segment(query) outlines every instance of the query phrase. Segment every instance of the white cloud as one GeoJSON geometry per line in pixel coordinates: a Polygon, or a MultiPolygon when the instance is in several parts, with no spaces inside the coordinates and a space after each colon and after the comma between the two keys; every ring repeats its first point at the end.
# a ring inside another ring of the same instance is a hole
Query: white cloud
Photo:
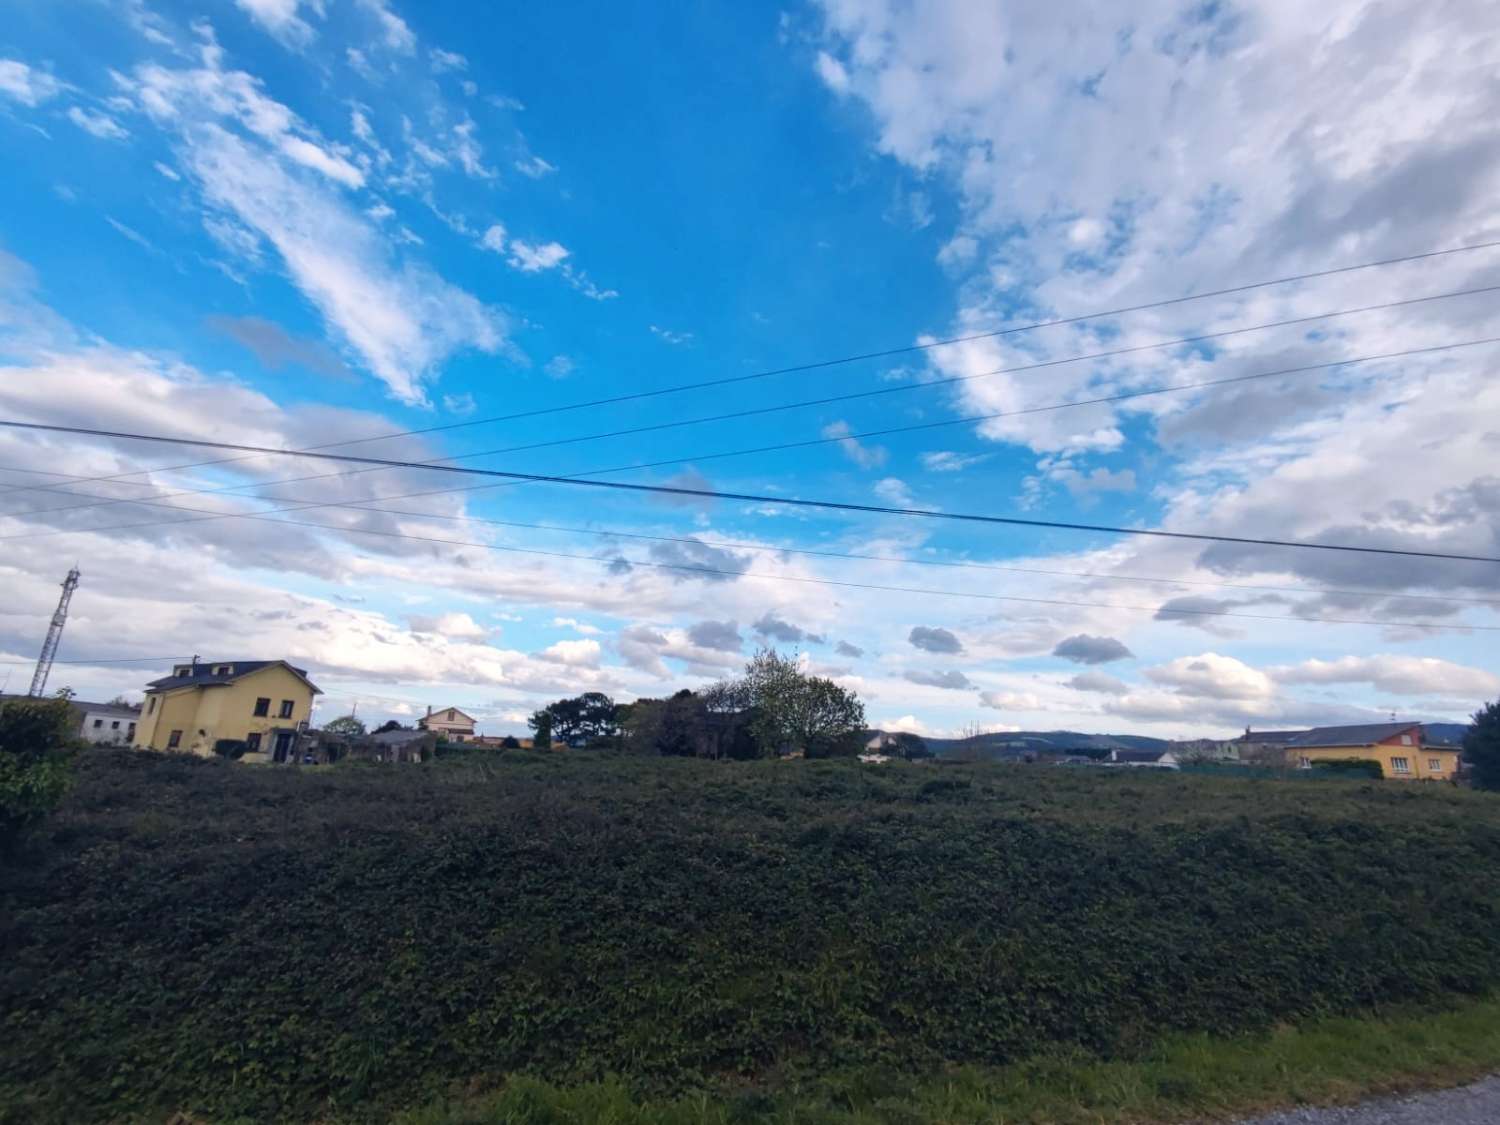
{"type": "Polygon", "coordinates": [[[484,628],[468,614],[461,612],[447,612],[433,616],[414,616],[409,618],[409,624],[412,632],[438,635],[452,640],[475,639],[485,638],[498,630],[484,628]]]}
{"type": "Polygon", "coordinates": [[[1347,656],[1333,660],[1311,659],[1295,665],[1271,667],[1267,671],[1277,682],[1289,684],[1369,683],[1378,690],[1396,695],[1437,696],[1478,699],[1492,698],[1500,693],[1500,676],[1488,671],[1435,658],[1385,654],[1367,656],[1347,656]]]}
{"type": "Polygon", "coordinates": [[[561,264],[570,254],[569,250],[557,242],[533,243],[512,239],[510,243],[508,263],[523,272],[536,272],[550,270],[561,264]]]}
{"type": "Polygon", "coordinates": [[[458,394],[445,394],[441,399],[444,410],[452,414],[467,416],[473,414],[477,409],[477,403],[472,394],[468,392],[463,392],[458,394]]]}
{"type": "Polygon", "coordinates": [[[840,95],[848,93],[850,86],[850,76],[844,65],[825,51],[821,51],[816,55],[815,65],[818,75],[830,90],[840,95]]]}
{"type": "Polygon", "coordinates": [[[950,451],[930,451],[922,454],[921,459],[925,469],[935,472],[959,472],[987,460],[992,455],[983,453],[971,454],[963,454],[950,451]]]}
{"type": "Polygon", "coordinates": [[[917,501],[904,481],[894,477],[880,479],[872,488],[876,498],[888,505],[901,508],[911,508],[917,506],[917,501]]]}
{"type": "Polygon", "coordinates": [[[381,41],[386,48],[401,54],[411,54],[416,48],[416,37],[404,20],[393,12],[386,0],[358,0],[359,6],[375,18],[381,35],[381,41]]]}
{"type": "MultiPolygon", "coordinates": [[[[310,24],[298,15],[299,0],[235,0],[238,7],[245,12],[266,31],[285,45],[294,49],[300,49],[310,44],[316,36],[316,32],[310,24]]],[[[309,4],[314,11],[318,10],[318,4],[309,4]]]]}
{"type": "Polygon", "coordinates": [[[850,435],[852,431],[847,421],[839,420],[822,427],[822,436],[826,438],[837,438],[839,447],[850,460],[861,468],[867,469],[879,467],[885,463],[888,457],[888,450],[880,446],[866,446],[850,435]]]}
{"type": "Polygon", "coordinates": [[[1161,665],[1146,669],[1146,677],[1185,696],[1240,700],[1266,701],[1275,695],[1275,682],[1266,673],[1232,657],[1209,652],[1196,656],[1180,657],[1161,665]]]}
{"type": "Polygon", "coordinates": [[[161,175],[169,180],[176,182],[181,180],[181,175],[169,166],[159,161],[153,163],[154,169],[161,175]]]}
{"type": "Polygon", "coordinates": [[[676,331],[651,324],[648,330],[654,335],[665,342],[674,346],[684,346],[693,343],[695,336],[693,332],[676,331]]]}
{"type": "Polygon", "coordinates": [[[552,622],[553,626],[559,628],[568,628],[586,636],[596,636],[601,634],[602,630],[595,626],[580,621],[571,617],[555,617],[552,622]]]}
{"type": "Polygon", "coordinates": [[[432,69],[436,74],[451,71],[459,71],[467,69],[468,61],[464,55],[433,46],[429,51],[429,61],[432,69]]]}
{"type": "Polygon", "coordinates": [[[553,379],[565,379],[574,372],[576,365],[574,360],[565,354],[558,354],[549,359],[543,367],[543,372],[553,379]]]}
{"type": "Polygon", "coordinates": [[[480,238],[479,243],[482,247],[497,253],[503,253],[506,245],[506,230],[503,225],[496,223],[488,227],[480,238]]]}
{"type": "Polygon", "coordinates": [[[98,138],[112,140],[124,140],[130,133],[113,118],[103,113],[90,111],[78,106],[72,106],[68,111],[67,116],[78,127],[98,138]]]}
{"type": "Polygon", "coordinates": [[[34,107],[54,97],[63,89],[64,85],[47,72],[38,70],[18,60],[10,59],[0,59],[0,93],[13,99],[28,107],[34,107]]]}
{"type": "Polygon", "coordinates": [[[531,179],[539,179],[557,171],[555,166],[539,156],[531,155],[514,162],[515,169],[531,179]]]}
{"type": "Polygon", "coordinates": [[[570,666],[593,667],[598,666],[602,653],[602,647],[598,641],[591,639],[557,641],[544,649],[540,655],[541,659],[570,666]]]}
{"type": "Polygon", "coordinates": [[[980,705],[986,708],[1003,711],[1018,712],[1030,712],[1046,710],[1046,706],[1041,698],[1034,693],[1028,692],[998,691],[985,691],[980,694],[980,705]]]}
{"type": "Polygon", "coordinates": [[[154,253],[157,252],[157,248],[144,236],[132,228],[110,216],[106,216],[104,221],[124,237],[145,249],[154,253]]]}

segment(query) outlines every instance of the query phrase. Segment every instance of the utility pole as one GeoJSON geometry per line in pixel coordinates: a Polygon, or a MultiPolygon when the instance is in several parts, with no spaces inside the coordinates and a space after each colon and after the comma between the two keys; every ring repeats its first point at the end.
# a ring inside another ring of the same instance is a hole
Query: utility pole
{"type": "Polygon", "coordinates": [[[69,572],[62,586],[62,592],[39,657],[28,694],[32,697],[39,697],[44,692],[66,620],[70,601],[82,575],[76,564],[69,572]]]}

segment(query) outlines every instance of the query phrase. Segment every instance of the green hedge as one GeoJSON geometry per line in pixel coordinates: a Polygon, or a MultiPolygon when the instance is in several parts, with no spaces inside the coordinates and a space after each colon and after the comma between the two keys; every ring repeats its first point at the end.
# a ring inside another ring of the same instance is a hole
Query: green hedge
{"type": "Polygon", "coordinates": [[[930,1075],[949,1062],[1002,1063],[1052,1043],[1122,1056],[1172,1030],[1230,1032],[1389,1002],[1438,1000],[1500,986],[1500,799],[1450,788],[1183,777],[1161,772],[971,766],[961,780],[894,763],[878,770],[840,762],[708,762],[587,755],[489,755],[406,770],[255,771],[214,760],[104,750],[87,758],[77,789],[25,859],[3,869],[0,910],[0,1121],[71,1122],[188,1111],[221,1120],[381,1119],[392,1109],[524,1071],[563,1084],[617,1074],[645,1095],[783,1081],[853,1065],[930,1075]]]}

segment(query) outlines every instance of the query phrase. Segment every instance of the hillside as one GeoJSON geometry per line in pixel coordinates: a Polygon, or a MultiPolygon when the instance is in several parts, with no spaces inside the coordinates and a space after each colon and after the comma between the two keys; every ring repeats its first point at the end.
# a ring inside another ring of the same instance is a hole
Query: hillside
{"type": "Polygon", "coordinates": [[[491,752],[427,766],[362,765],[298,771],[126,752],[87,756],[79,785],[31,853],[0,869],[0,1121],[38,1123],[164,1119],[177,1110],[216,1121],[367,1121],[447,1093],[483,1090],[521,1072],[567,1086],[611,1076],[654,1097],[714,1090],[742,1098],[829,1076],[867,1072],[895,1084],[943,1075],[951,1064],[998,1065],[1056,1045],[1124,1058],[1171,1031],[1240,1032],[1401,1001],[1441,1004],[1500,985],[1500,801],[1467,791],[1335,781],[1249,781],[1121,771],[1018,770],[982,764],[955,774],[897,763],[879,770],[844,762],[716,762],[491,752]]]}

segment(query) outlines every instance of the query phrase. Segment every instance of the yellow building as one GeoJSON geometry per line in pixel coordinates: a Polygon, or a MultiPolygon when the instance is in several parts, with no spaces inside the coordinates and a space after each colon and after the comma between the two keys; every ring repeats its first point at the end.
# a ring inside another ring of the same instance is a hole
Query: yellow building
{"type": "Polygon", "coordinates": [[[263,753],[273,761],[285,761],[295,750],[297,733],[306,728],[318,688],[308,680],[306,672],[283,661],[236,661],[196,662],[175,666],[171,675],[149,683],[134,742],[135,748],[213,754],[218,741],[245,742],[250,753],[263,753]]]}
{"type": "Polygon", "coordinates": [[[1321,760],[1359,759],[1379,761],[1384,778],[1398,780],[1452,780],[1458,772],[1460,748],[1446,745],[1429,745],[1425,743],[1421,723],[1393,722],[1382,724],[1318,728],[1301,733],[1286,744],[1289,764],[1306,768],[1321,760]]]}

